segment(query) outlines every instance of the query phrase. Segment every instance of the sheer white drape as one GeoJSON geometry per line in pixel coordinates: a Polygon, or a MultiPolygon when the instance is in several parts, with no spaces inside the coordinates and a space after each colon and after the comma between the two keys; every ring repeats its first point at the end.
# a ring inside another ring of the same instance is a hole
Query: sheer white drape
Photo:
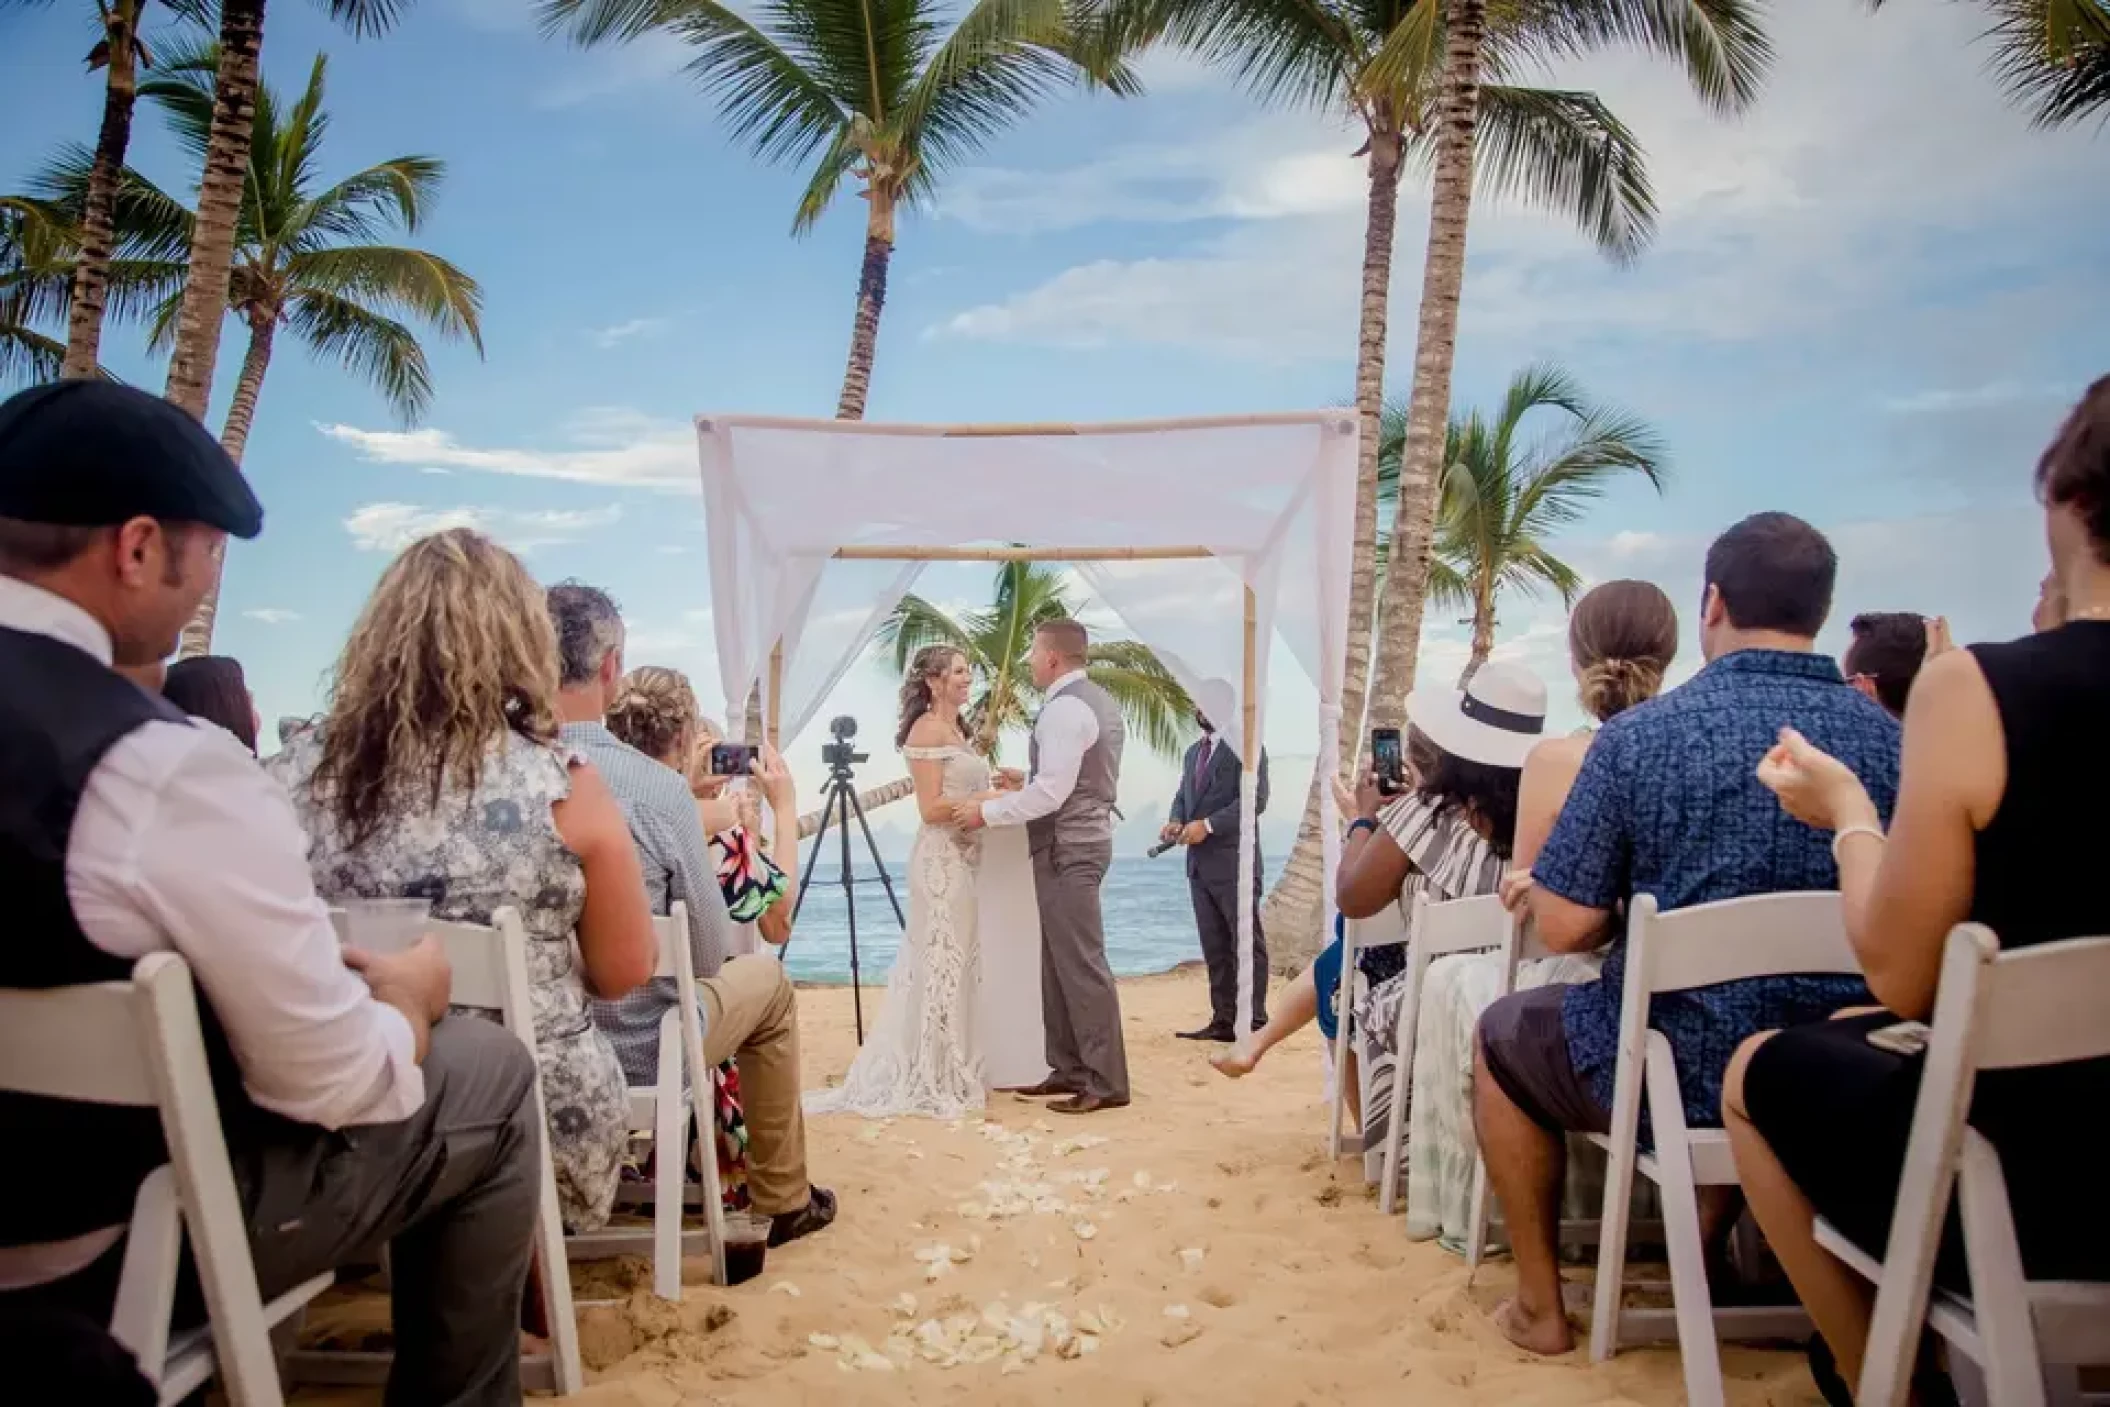
{"type": "MultiPolygon", "coordinates": [[[[767,677],[772,648],[784,643],[777,710],[784,740],[803,728],[919,574],[920,561],[835,559],[838,548],[925,549],[1010,545],[1095,551],[1196,546],[1214,555],[1187,559],[1078,561],[1075,568],[1103,603],[1163,659],[1250,765],[1244,720],[1246,588],[1252,589],[1256,729],[1261,738],[1270,649],[1279,637],[1318,686],[1321,773],[1338,771],[1337,727],[1345,656],[1357,430],[1351,413],[1331,412],[990,434],[950,432],[944,427],[732,417],[698,418],[714,627],[725,697],[739,700],[767,677]]],[[[1242,806],[1241,893],[1252,884],[1254,821],[1250,774],[1242,806]]],[[[1241,904],[1240,1021],[1252,1011],[1249,911],[1241,904]]],[[[1329,789],[1322,788],[1328,876],[1337,861],[1337,822],[1329,789]]]]}

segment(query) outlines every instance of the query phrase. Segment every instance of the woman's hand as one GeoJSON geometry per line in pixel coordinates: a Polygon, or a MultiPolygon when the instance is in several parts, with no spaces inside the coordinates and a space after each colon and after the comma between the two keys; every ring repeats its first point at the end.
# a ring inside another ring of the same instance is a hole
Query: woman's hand
{"type": "Polygon", "coordinates": [[[699,800],[711,800],[720,795],[732,779],[711,772],[711,744],[700,740],[690,754],[687,776],[692,795],[699,800]]]}
{"type": "Polygon", "coordinates": [[[1534,886],[1533,874],[1527,869],[1507,871],[1500,882],[1498,892],[1504,910],[1514,913],[1524,904],[1534,886]]]}
{"type": "Polygon", "coordinates": [[[1787,813],[1816,828],[1836,831],[1849,826],[1878,824],[1879,817],[1858,777],[1845,765],[1816,747],[1793,728],[1782,728],[1779,742],[1764,756],[1757,769],[1758,780],[1776,794],[1787,813]]]}
{"type": "Polygon", "coordinates": [[[767,798],[772,810],[780,817],[796,815],[796,792],[793,777],[787,765],[774,747],[764,743],[752,763],[752,772],[756,785],[767,798]]]}
{"type": "Polygon", "coordinates": [[[1382,809],[1391,800],[1380,790],[1377,775],[1374,769],[1364,773],[1360,779],[1354,798],[1355,816],[1359,819],[1377,819],[1382,809]]]}
{"type": "Polygon", "coordinates": [[[1338,812],[1344,823],[1357,815],[1357,802],[1355,794],[1337,775],[1332,775],[1329,779],[1338,812]]]}
{"type": "Polygon", "coordinates": [[[1025,786],[1026,778],[1024,772],[1015,768],[1002,768],[995,773],[995,785],[1000,792],[1011,792],[1020,790],[1025,786]]]}

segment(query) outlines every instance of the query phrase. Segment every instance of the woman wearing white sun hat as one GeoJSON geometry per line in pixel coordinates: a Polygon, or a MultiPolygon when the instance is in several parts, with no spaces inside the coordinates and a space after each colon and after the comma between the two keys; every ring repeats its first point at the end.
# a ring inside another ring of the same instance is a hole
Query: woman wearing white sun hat
{"type": "MultiPolygon", "coordinates": [[[[1353,795],[1340,788],[1340,810],[1352,818],[1336,880],[1338,906],[1346,918],[1366,918],[1423,890],[1436,902],[1496,892],[1506,865],[1514,832],[1519,777],[1524,758],[1544,734],[1546,688],[1528,668],[1493,662],[1479,670],[1463,690],[1431,686],[1415,690],[1408,700],[1408,791],[1387,801],[1368,774],[1353,795]]],[[[1382,1043],[1393,1039],[1406,949],[1398,945],[1359,954],[1363,990],[1356,1004],[1358,1055],[1370,1068],[1359,1081],[1354,1070],[1342,1072],[1352,1094],[1368,1092],[1360,1107],[1363,1128],[1381,1128],[1389,1105],[1392,1053],[1382,1043]]],[[[1343,949],[1338,932],[1333,943],[1282,995],[1266,1028],[1211,1062],[1233,1078],[1251,1071],[1268,1049],[1316,1018],[1330,1039],[1343,949]]]]}

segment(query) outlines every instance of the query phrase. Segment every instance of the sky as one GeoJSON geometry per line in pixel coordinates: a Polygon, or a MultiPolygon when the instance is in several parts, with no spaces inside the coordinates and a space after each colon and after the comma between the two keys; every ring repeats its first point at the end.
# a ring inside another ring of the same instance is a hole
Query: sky
{"type": "MultiPolygon", "coordinates": [[[[1656,243],[1630,268],[1608,264],[1565,222],[1483,199],[1474,211],[1453,406],[1489,405],[1522,365],[1557,361],[1593,395],[1651,420],[1671,449],[1669,487],[1617,486],[1555,544],[1587,580],[1646,577],[1692,615],[1706,542],[1745,513],[1786,509],[1830,533],[1843,565],[1828,649],[1863,609],[1946,614],[1964,642],[2023,631],[2045,561],[2029,471],[2065,406],[2110,365],[2110,133],[2033,131],[1983,71],[1982,15],[1967,4],[1781,0],[1770,11],[1779,61],[1758,106],[1733,122],[1712,118],[1661,63],[1618,52],[1563,66],[1542,82],[1596,91],[1643,140],[1662,213],[1656,243]]],[[[828,416],[841,378],[863,231],[863,206],[850,191],[807,238],[789,231],[804,172],[759,164],[732,143],[669,40],[585,54],[539,36],[519,0],[420,0],[387,38],[355,42],[313,5],[281,0],[268,19],[266,80],[295,89],[318,51],[330,56],[325,176],[412,152],[447,162],[441,201],[410,242],[448,256],[484,285],[484,351],[430,342],[437,396],[422,426],[401,426],[375,391],[281,338],[245,459],[268,516],[262,539],[230,549],[217,650],[242,659],[266,720],[320,708],[333,659],[389,554],[424,531],[473,524],[515,547],[540,579],[580,578],[611,589],[627,613],[629,662],[680,665],[720,712],[692,417],[701,412],[828,416]]],[[[933,206],[902,217],[869,415],[903,422],[1097,420],[1329,407],[1351,395],[1364,192],[1357,137],[1320,115],[1262,109],[1218,75],[1180,58],[1151,57],[1143,99],[1068,96],[1045,106],[948,176],[933,206]]],[[[93,38],[76,3],[0,15],[0,189],[17,189],[64,143],[93,137],[103,85],[79,65],[93,38]]],[[[1547,681],[1557,726],[1575,725],[1559,601],[1506,600],[1496,650],[1547,681]]],[[[1268,713],[1279,795],[1300,796],[1316,738],[1316,694],[1281,650],[1268,713]]],[[[1388,379],[1405,391],[1428,205],[1419,176],[1401,198],[1388,379]]],[[[819,716],[858,715],[881,776],[896,679],[877,659],[853,668],[819,716]]],[[[196,174],[143,106],[132,161],[167,189],[187,191],[196,174]]],[[[1153,829],[1175,780],[1169,765],[1143,756],[1130,763],[1122,795],[1133,827],[1153,829]]],[[[111,328],[105,356],[118,375],[158,388],[165,373],[134,328],[111,328]]],[[[1467,653],[1460,625],[1432,615],[1420,668],[1447,681],[1467,653]]],[[[942,567],[919,589],[946,603],[987,599],[989,568],[942,567]]],[[[790,750],[807,794],[820,779],[818,722],[790,750]]],[[[232,324],[221,353],[217,424],[242,353],[232,324]]],[[[1296,808],[1285,800],[1268,827],[1277,855],[1296,808]]],[[[1677,678],[1697,667],[1696,622],[1689,618],[1677,678]]],[[[882,812],[891,847],[910,821],[882,812]]]]}

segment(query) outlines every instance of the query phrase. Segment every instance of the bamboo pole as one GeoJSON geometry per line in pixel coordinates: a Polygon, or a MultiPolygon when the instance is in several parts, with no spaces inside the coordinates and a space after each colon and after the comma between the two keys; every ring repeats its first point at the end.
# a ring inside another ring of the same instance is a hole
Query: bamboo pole
{"type": "Polygon", "coordinates": [[[838,548],[833,554],[836,560],[862,561],[983,562],[1040,561],[1124,561],[1197,560],[1219,555],[1211,549],[1200,545],[1103,548],[1058,546],[1044,547],[963,547],[869,546],[855,545],[838,548]]]}
{"type": "Polygon", "coordinates": [[[768,745],[781,751],[781,693],[783,670],[783,646],[780,638],[773,647],[769,661],[764,736],[768,745]]]}
{"type": "Polygon", "coordinates": [[[1073,437],[1151,433],[1174,431],[1310,425],[1337,433],[1353,433],[1358,427],[1352,410],[1269,412],[1210,417],[1176,417],[1100,423],[988,423],[984,424],[894,423],[750,415],[699,415],[694,423],[701,432],[716,433],[731,429],[796,430],[873,437],[996,438],[1073,437]]]}
{"type": "MultiPolygon", "coordinates": [[[[914,779],[905,777],[859,792],[857,798],[859,805],[867,812],[909,796],[914,792],[914,779]]],[[[824,811],[816,810],[798,816],[798,837],[803,840],[810,837],[818,831],[824,811]]]]}

